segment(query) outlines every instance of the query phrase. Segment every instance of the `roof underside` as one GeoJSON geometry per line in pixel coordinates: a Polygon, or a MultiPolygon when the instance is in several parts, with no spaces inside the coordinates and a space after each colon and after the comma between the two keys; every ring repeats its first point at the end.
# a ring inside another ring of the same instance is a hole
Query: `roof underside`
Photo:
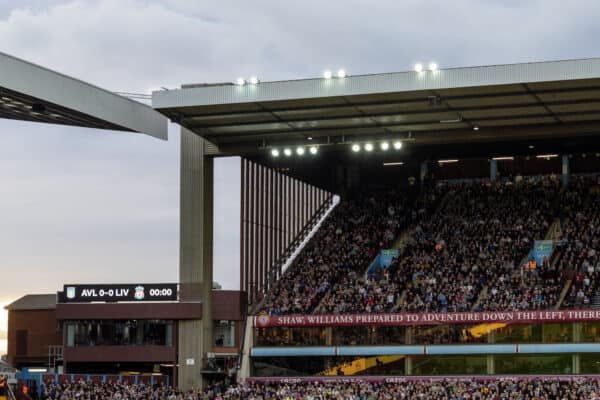
{"type": "Polygon", "coordinates": [[[229,85],[186,87],[179,90],[154,92],[153,106],[167,116],[219,146],[220,151],[226,154],[251,154],[263,147],[310,143],[324,144],[347,143],[355,140],[410,139],[412,146],[431,146],[460,143],[553,139],[597,135],[600,125],[600,59],[578,60],[508,65],[360,76],[329,80],[317,79],[282,82],[271,82],[242,86],[229,85]]]}
{"type": "Polygon", "coordinates": [[[148,106],[81,81],[5,54],[0,53],[0,118],[112,130],[143,133],[162,139],[167,139],[167,120],[161,115],[148,106]]]}

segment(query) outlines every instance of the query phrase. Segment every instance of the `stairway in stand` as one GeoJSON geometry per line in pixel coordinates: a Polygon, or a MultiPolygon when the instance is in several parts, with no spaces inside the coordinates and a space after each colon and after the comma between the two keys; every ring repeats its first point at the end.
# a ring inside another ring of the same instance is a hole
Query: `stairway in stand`
{"type": "Polygon", "coordinates": [[[593,299],[592,298],[591,308],[594,309],[600,309],[600,290],[598,291],[597,291],[593,299]]]}

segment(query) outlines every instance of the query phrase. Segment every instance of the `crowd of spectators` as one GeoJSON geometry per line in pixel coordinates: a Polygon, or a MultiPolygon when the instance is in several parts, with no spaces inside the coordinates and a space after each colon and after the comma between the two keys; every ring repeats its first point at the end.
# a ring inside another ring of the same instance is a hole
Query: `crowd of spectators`
{"type": "Polygon", "coordinates": [[[514,180],[510,179],[492,183],[487,180],[436,184],[427,188],[417,202],[409,200],[398,191],[372,192],[342,202],[272,291],[266,295],[263,309],[270,314],[317,313],[331,314],[340,313],[433,312],[532,310],[557,307],[562,290],[571,270],[573,284],[565,301],[567,306],[589,306],[600,282],[600,257],[596,250],[600,240],[600,194],[593,179],[574,178],[569,189],[563,191],[559,180],[554,175],[514,180]],[[544,239],[554,220],[563,215],[563,236],[560,261],[546,260],[532,269],[522,268],[522,263],[531,250],[535,240],[544,239]],[[378,267],[366,274],[367,268],[381,249],[392,245],[403,228],[408,228],[400,256],[387,267],[378,267]]]}
{"type": "MultiPolygon", "coordinates": [[[[278,282],[273,290],[266,294],[262,309],[271,314],[302,313],[310,313],[316,308],[322,298],[335,284],[354,285],[366,269],[380,249],[390,246],[399,233],[417,214],[408,203],[410,197],[400,191],[388,190],[350,196],[336,207],[294,263],[278,282]]],[[[370,286],[364,304],[372,310],[383,310],[385,299],[376,294],[382,288],[370,286]]],[[[344,302],[355,303],[349,298],[335,298],[341,312],[351,312],[344,302]]],[[[337,293],[339,285],[332,291],[337,293]]]]}
{"type": "MultiPolygon", "coordinates": [[[[365,274],[366,267],[373,261],[373,257],[364,265],[357,265],[343,274],[324,297],[317,312],[326,314],[339,313],[382,313],[396,310],[399,297],[406,284],[406,276],[398,273],[397,262],[384,269],[377,266],[371,274],[365,274]]],[[[379,213],[383,221],[395,218],[405,222],[399,226],[407,227],[411,224],[415,224],[428,217],[443,196],[443,188],[436,186],[428,186],[417,200],[409,206],[399,207],[390,206],[386,209],[381,209],[379,213]],[[399,212],[404,214],[398,216],[399,212]]],[[[399,230],[396,230],[394,237],[398,236],[399,230]]]]}
{"type": "Polygon", "coordinates": [[[403,400],[442,399],[452,400],[465,399],[491,400],[528,399],[584,399],[589,400],[600,399],[600,378],[577,378],[569,380],[562,380],[558,378],[532,378],[518,380],[506,378],[478,381],[450,379],[379,383],[363,381],[343,381],[245,384],[228,386],[220,383],[209,386],[203,390],[181,391],[163,386],[128,385],[117,383],[66,383],[58,385],[46,384],[42,386],[42,400],[231,400],[264,400],[268,399],[293,400],[323,400],[327,399],[366,400],[399,399],[403,400]]]}
{"type": "MultiPolygon", "coordinates": [[[[533,304],[525,305],[526,293],[537,291],[533,288],[527,287],[521,277],[519,265],[524,256],[528,253],[535,239],[544,237],[553,219],[553,197],[558,191],[558,182],[550,180],[490,183],[486,181],[454,185],[448,192],[443,204],[431,218],[417,228],[408,244],[398,270],[400,275],[409,277],[406,299],[401,306],[402,311],[431,311],[440,312],[472,310],[483,287],[488,284],[488,295],[478,307],[483,310],[536,308],[533,304]]],[[[540,300],[540,305],[548,305],[557,299],[551,294],[540,300]]]]}
{"type": "Polygon", "coordinates": [[[481,382],[452,380],[392,383],[345,382],[264,384],[244,385],[231,387],[223,392],[213,391],[192,394],[186,398],[192,400],[209,399],[213,400],[226,399],[235,399],[260,400],[267,399],[298,400],[302,399],[311,400],[339,399],[350,400],[375,400],[392,399],[413,400],[432,399],[436,400],[473,399],[483,400],[528,399],[581,399],[592,400],[600,398],[600,379],[578,379],[570,381],[561,381],[557,379],[545,379],[533,378],[524,380],[501,379],[481,382]]]}
{"type": "MultiPolygon", "coordinates": [[[[184,400],[183,394],[172,388],[169,388],[163,385],[135,385],[122,382],[110,382],[98,383],[81,381],[72,382],[65,382],[57,384],[44,382],[41,389],[41,400],[103,400],[107,399],[114,400],[184,400]]],[[[226,387],[222,386],[220,390],[224,391],[226,387]]]]}
{"type": "Polygon", "coordinates": [[[522,261],[530,251],[536,239],[544,239],[562,203],[556,200],[560,192],[560,183],[557,179],[545,178],[534,182],[524,183],[506,188],[505,195],[501,196],[499,210],[506,213],[499,228],[491,234],[495,236],[490,243],[499,243],[493,264],[487,273],[486,281],[488,286],[488,294],[481,299],[480,310],[490,311],[525,310],[547,309],[556,306],[563,286],[563,270],[555,269],[548,260],[531,270],[523,268],[522,261]]]}
{"type": "Polygon", "coordinates": [[[216,395],[213,399],[293,399],[322,400],[326,399],[367,400],[394,399],[411,400],[434,399],[438,400],[471,399],[485,400],[524,399],[584,399],[591,400],[599,398],[600,380],[594,379],[582,379],[569,382],[563,382],[557,379],[539,379],[534,378],[520,381],[508,379],[492,380],[483,382],[450,380],[433,382],[375,383],[356,382],[334,383],[259,384],[248,386],[232,387],[221,395],[216,395]]]}
{"type": "Polygon", "coordinates": [[[560,255],[558,263],[558,269],[571,271],[572,284],[563,303],[563,307],[586,307],[591,304],[598,289],[600,278],[600,256],[598,252],[600,241],[600,192],[595,184],[596,180],[592,178],[574,179],[569,189],[564,195],[564,210],[561,245],[558,250],[560,255]]]}

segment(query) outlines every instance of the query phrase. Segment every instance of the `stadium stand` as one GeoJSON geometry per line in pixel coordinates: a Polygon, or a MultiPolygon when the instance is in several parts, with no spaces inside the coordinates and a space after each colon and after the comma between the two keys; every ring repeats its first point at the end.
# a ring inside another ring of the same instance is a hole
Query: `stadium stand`
{"type": "MultiPolygon", "coordinates": [[[[284,275],[272,292],[267,294],[264,307],[270,314],[309,313],[315,309],[324,295],[337,283],[343,282],[347,279],[354,281],[363,273],[380,249],[390,246],[399,233],[416,217],[416,213],[409,211],[409,199],[398,191],[372,191],[353,196],[339,205],[304,250],[295,263],[284,275]]],[[[374,304],[373,298],[371,308],[378,309],[374,304]]],[[[341,309],[347,310],[342,304],[341,309]]]]}
{"type": "MultiPolygon", "coordinates": [[[[320,313],[357,313],[372,312],[379,313],[392,311],[396,308],[400,295],[406,284],[406,277],[398,272],[396,259],[388,268],[375,268],[373,272],[365,274],[367,267],[371,264],[373,257],[361,265],[355,264],[347,273],[340,276],[340,280],[334,283],[329,291],[324,297],[320,307],[316,311],[320,313]]],[[[372,227],[389,225],[394,218],[398,218],[397,228],[403,227],[408,228],[423,219],[434,209],[442,195],[442,191],[439,187],[433,186],[427,188],[417,201],[400,207],[390,205],[387,209],[374,210],[383,220],[372,227]]],[[[396,229],[393,236],[388,234],[387,242],[380,242],[378,251],[394,243],[401,232],[400,229],[396,229]]]]}
{"type": "Polygon", "coordinates": [[[538,310],[558,307],[566,284],[573,282],[564,301],[564,307],[590,307],[597,290],[597,271],[598,257],[595,249],[600,233],[597,227],[599,196],[592,178],[576,178],[568,189],[563,191],[556,176],[540,176],[531,178],[507,179],[492,183],[487,180],[439,182],[427,190],[418,203],[394,192],[372,192],[344,202],[331,217],[272,292],[267,294],[263,309],[271,314],[339,313],[432,312],[538,310]],[[530,269],[528,262],[534,241],[545,238],[551,226],[558,217],[563,221],[563,238],[558,256],[530,269]],[[396,244],[403,234],[401,255],[385,268],[378,267],[367,273],[368,268],[380,250],[396,244]]]}
{"type": "Polygon", "coordinates": [[[571,278],[571,285],[562,304],[563,308],[577,308],[588,307],[594,304],[598,305],[597,296],[599,277],[600,259],[596,249],[600,243],[600,215],[599,211],[600,201],[600,194],[594,178],[588,177],[581,177],[573,181],[569,189],[564,195],[563,207],[564,207],[562,238],[557,269],[567,271],[571,278]]]}
{"type": "MultiPolygon", "coordinates": [[[[471,310],[486,282],[500,282],[510,277],[517,268],[520,261],[528,252],[535,238],[545,234],[551,220],[550,200],[557,184],[545,185],[527,182],[514,185],[503,182],[492,184],[487,181],[456,185],[449,192],[442,208],[418,231],[408,255],[403,261],[400,273],[412,277],[408,287],[407,301],[402,307],[402,311],[434,311],[439,312],[471,310]]],[[[488,304],[500,304],[494,298],[488,304]]]]}
{"type": "Polygon", "coordinates": [[[81,382],[72,384],[52,385],[43,385],[42,400],[75,399],[140,399],[195,400],[208,399],[212,400],[229,399],[343,399],[353,400],[384,399],[481,399],[599,399],[600,379],[583,377],[566,380],[556,378],[528,378],[521,380],[507,378],[479,380],[461,380],[409,381],[397,383],[380,383],[364,381],[332,382],[259,383],[226,387],[223,383],[211,385],[201,391],[194,389],[184,392],[159,386],[129,385],[117,383],[104,383],[88,384],[81,382]]]}
{"type": "Polygon", "coordinates": [[[488,242],[484,244],[492,262],[484,266],[488,288],[487,295],[482,298],[478,309],[485,311],[500,311],[546,309],[556,306],[562,283],[560,274],[542,265],[534,270],[524,272],[522,265],[523,258],[528,254],[535,240],[544,238],[554,218],[557,208],[556,198],[559,192],[559,182],[548,177],[534,182],[527,182],[503,187],[499,195],[495,200],[496,204],[486,211],[486,215],[497,214],[490,222],[497,224],[499,229],[490,229],[487,233],[488,242]]]}

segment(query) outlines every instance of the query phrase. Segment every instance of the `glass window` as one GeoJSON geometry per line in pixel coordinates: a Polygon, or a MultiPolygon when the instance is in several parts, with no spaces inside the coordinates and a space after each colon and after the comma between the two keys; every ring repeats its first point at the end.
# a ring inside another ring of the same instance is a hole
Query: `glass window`
{"type": "Polygon", "coordinates": [[[235,321],[222,320],[214,323],[215,346],[220,347],[235,347],[235,321]]]}
{"type": "Polygon", "coordinates": [[[581,323],[581,342],[600,342],[600,322],[587,322],[585,323],[581,323]]]}
{"type": "Polygon", "coordinates": [[[495,372],[498,374],[572,374],[572,354],[550,354],[540,355],[530,354],[525,355],[495,355],[495,372]]]}
{"type": "Polygon", "coordinates": [[[482,324],[480,325],[449,325],[427,326],[417,326],[413,327],[411,344],[442,344],[465,343],[487,343],[488,339],[489,330],[487,326],[492,324],[482,324]]]}
{"type": "Polygon", "coordinates": [[[473,355],[467,356],[457,356],[452,355],[448,356],[419,356],[411,357],[412,363],[412,375],[477,375],[486,374],[487,366],[486,356],[473,355]]]}
{"type": "Polygon", "coordinates": [[[365,326],[358,326],[354,327],[336,327],[332,328],[333,344],[341,346],[364,345],[372,344],[371,343],[370,335],[372,330],[371,327],[365,326]]]}
{"type": "Polygon", "coordinates": [[[494,330],[494,343],[542,343],[542,331],[541,324],[509,324],[511,325],[500,326],[494,330]]]}
{"type": "Polygon", "coordinates": [[[253,358],[252,361],[254,376],[304,376],[308,375],[331,376],[361,376],[404,375],[405,371],[405,356],[401,355],[389,355],[385,356],[351,357],[281,357],[253,358]]]}
{"type": "Polygon", "coordinates": [[[372,344],[377,345],[391,345],[406,344],[406,327],[402,326],[385,326],[381,327],[372,327],[372,344]]]}
{"type": "Polygon", "coordinates": [[[173,322],[160,320],[102,320],[98,321],[86,320],[84,321],[75,321],[67,323],[67,344],[70,346],[106,346],[117,345],[121,346],[138,345],[147,345],[172,346],[172,338],[173,322]]]}
{"type": "Polygon", "coordinates": [[[290,328],[280,327],[275,327],[273,328],[259,328],[255,330],[255,338],[254,345],[258,347],[263,346],[322,346],[327,345],[327,328],[319,327],[290,328]]]}
{"type": "Polygon", "coordinates": [[[67,326],[67,346],[71,347],[75,345],[75,333],[76,325],[72,323],[68,323],[67,326]]]}
{"type": "Polygon", "coordinates": [[[376,327],[360,326],[354,327],[332,327],[333,345],[340,346],[369,345],[394,345],[406,343],[406,327],[400,326],[382,326],[376,327]]]}
{"type": "Polygon", "coordinates": [[[580,373],[585,374],[600,374],[600,354],[594,353],[589,353],[583,354],[583,353],[579,355],[580,359],[580,373]]]}
{"type": "Polygon", "coordinates": [[[542,329],[543,343],[564,343],[573,342],[573,323],[549,323],[547,324],[541,324],[542,329]]]}
{"type": "MultiPolygon", "coordinates": [[[[477,324],[460,324],[409,326],[360,326],[338,327],[289,327],[255,328],[255,346],[341,346],[370,345],[393,345],[410,344],[417,345],[494,343],[498,344],[519,343],[574,343],[574,324],[570,322],[560,323],[514,324],[508,324],[504,322],[492,322],[477,324]]],[[[581,334],[579,342],[600,342],[600,323],[582,323],[581,334]]],[[[217,325],[216,331],[220,329],[217,325]]]]}

